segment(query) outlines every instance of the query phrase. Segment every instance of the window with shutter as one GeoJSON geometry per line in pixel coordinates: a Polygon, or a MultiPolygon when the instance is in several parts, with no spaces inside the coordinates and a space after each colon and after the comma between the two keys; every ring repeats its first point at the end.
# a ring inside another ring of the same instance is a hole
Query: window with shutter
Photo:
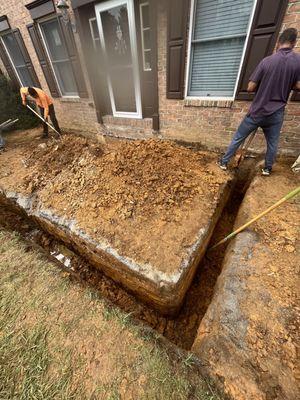
{"type": "Polygon", "coordinates": [[[47,83],[52,96],[53,97],[59,97],[60,95],[53,73],[53,72],[48,59],[46,55],[44,47],[42,43],[42,40],[37,24],[33,23],[33,24],[26,25],[30,36],[38,58],[39,62],[44,74],[47,83]]]}
{"type": "Polygon", "coordinates": [[[2,43],[3,49],[6,53],[9,61],[16,77],[20,86],[40,86],[28,53],[20,33],[18,29],[15,30],[7,32],[1,35],[0,40],[2,43]]]}
{"type": "Polygon", "coordinates": [[[190,51],[187,92],[187,96],[193,97],[232,98],[234,97],[248,33],[257,0],[194,0],[192,3],[192,29],[190,35],[190,51]]]}
{"type": "Polygon", "coordinates": [[[66,48],[58,19],[56,18],[39,23],[40,30],[50,62],[52,66],[55,77],[62,96],[78,96],[75,78],[72,68],[71,61],[66,48]]]}

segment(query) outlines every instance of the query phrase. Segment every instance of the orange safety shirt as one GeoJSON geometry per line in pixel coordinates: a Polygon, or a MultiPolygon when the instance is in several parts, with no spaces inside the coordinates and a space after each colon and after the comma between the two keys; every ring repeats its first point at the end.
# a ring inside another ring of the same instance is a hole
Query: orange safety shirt
{"type": "MultiPolygon", "coordinates": [[[[36,103],[38,106],[44,109],[44,116],[45,120],[48,116],[49,112],[49,106],[54,103],[53,102],[52,98],[48,95],[42,90],[38,88],[34,87],[33,87],[39,96],[37,98],[31,97],[36,103]]],[[[28,87],[21,87],[20,92],[22,99],[23,102],[27,101],[26,100],[26,96],[29,95],[28,91],[28,87]]]]}

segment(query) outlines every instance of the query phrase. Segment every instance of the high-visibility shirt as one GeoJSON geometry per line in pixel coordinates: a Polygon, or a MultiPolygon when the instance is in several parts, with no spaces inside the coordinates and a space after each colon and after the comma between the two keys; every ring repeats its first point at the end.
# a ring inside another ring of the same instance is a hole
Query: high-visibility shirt
{"type": "MultiPolygon", "coordinates": [[[[33,87],[33,89],[37,92],[38,96],[37,98],[31,97],[36,103],[38,106],[44,109],[44,118],[48,117],[49,110],[49,106],[54,103],[52,99],[49,95],[39,88],[33,87]]],[[[23,103],[26,99],[26,96],[29,95],[28,91],[28,87],[22,87],[21,86],[20,91],[23,103]]]]}

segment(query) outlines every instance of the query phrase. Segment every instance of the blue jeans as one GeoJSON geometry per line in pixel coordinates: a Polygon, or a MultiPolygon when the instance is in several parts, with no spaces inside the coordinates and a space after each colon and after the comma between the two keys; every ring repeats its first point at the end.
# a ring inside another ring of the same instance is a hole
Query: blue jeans
{"type": "Polygon", "coordinates": [[[223,164],[227,164],[235,153],[239,147],[250,134],[259,127],[261,127],[264,133],[265,138],[267,143],[267,150],[265,158],[265,168],[270,169],[271,171],[277,152],[280,134],[284,118],[284,107],[271,115],[254,119],[247,115],[244,119],[240,125],[231,142],[226,152],[221,161],[223,164]]]}
{"type": "Polygon", "coordinates": [[[0,148],[4,148],[5,142],[2,136],[1,137],[1,132],[0,135],[0,148]]]}

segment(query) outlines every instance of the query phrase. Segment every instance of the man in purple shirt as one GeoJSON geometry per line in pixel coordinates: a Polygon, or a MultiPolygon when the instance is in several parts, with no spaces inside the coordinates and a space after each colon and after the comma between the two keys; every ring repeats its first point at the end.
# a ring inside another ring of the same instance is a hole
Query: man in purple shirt
{"type": "Polygon", "coordinates": [[[221,169],[226,170],[228,163],[239,147],[250,134],[260,126],[263,130],[267,144],[267,150],[265,158],[265,165],[261,173],[266,176],[270,175],[277,151],[280,133],[284,117],[284,110],[288,100],[291,90],[300,90],[300,54],[293,51],[297,41],[297,30],[293,28],[288,28],[280,35],[278,49],[276,53],[263,59],[250,77],[247,92],[257,92],[251,106],[249,112],[240,125],[219,165],[221,169]]]}

